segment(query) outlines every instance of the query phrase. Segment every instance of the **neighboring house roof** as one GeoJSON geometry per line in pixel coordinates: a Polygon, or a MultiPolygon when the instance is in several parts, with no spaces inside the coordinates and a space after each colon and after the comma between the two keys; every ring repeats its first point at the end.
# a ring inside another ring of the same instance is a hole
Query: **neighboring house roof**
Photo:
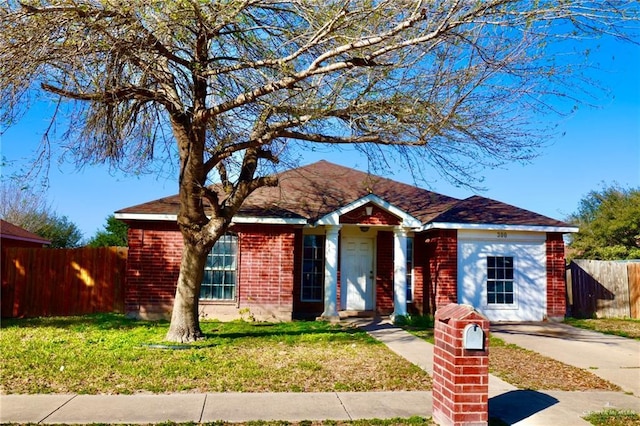
{"type": "MultiPolygon", "coordinates": [[[[453,224],[486,224],[540,226],[568,228],[567,224],[532,212],[482,197],[476,196],[461,200],[364,172],[324,161],[278,173],[279,186],[275,187],[262,187],[252,193],[245,201],[235,219],[239,222],[256,222],[270,220],[282,220],[291,223],[305,223],[313,224],[338,210],[358,205],[358,201],[383,200],[386,207],[392,206],[404,212],[426,228],[449,227],[453,224]],[[450,226],[437,226],[445,223],[450,226]]],[[[175,195],[116,211],[116,217],[120,219],[158,219],[172,220],[176,218],[179,207],[179,197],[175,195]]],[[[574,232],[567,230],[560,232],[574,232]]]]}
{"type": "Polygon", "coordinates": [[[50,245],[52,242],[35,234],[11,223],[4,220],[0,219],[0,237],[8,239],[37,243],[45,245],[50,245]]]}

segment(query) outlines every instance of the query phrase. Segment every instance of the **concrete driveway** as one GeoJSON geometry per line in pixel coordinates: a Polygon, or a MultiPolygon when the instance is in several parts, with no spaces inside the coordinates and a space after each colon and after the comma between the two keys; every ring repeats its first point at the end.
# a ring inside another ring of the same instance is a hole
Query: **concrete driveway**
{"type": "Polygon", "coordinates": [[[640,341],[614,336],[577,328],[561,323],[543,322],[533,323],[491,323],[491,334],[505,341],[539,353],[576,367],[587,369],[594,374],[619,386],[626,392],[630,392],[640,399],[640,341]]]}

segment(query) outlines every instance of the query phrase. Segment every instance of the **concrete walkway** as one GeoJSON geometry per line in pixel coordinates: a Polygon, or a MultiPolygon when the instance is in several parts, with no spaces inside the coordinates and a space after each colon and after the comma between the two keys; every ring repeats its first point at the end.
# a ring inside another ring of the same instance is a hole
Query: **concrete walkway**
{"type": "MultiPolygon", "coordinates": [[[[115,423],[206,422],[220,421],[239,422],[254,420],[284,420],[293,422],[304,420],[344,420],[419,416],[430,417],[432,413],[431,392],[391,392],[269,393],[265,394],[245,393],[101,395],[0,395],[0,423],[64,423],[68,424],[115,423]]],[[[498,378],[490,376],[489,386],[490,396],[489,407],[490,417],[498,417],[510,424],[525,425],[587,425],[581,418],[585,413],[611,408],[630,409],[640,412],[640,399],[636,396],[618,392],[584,392],[534,391],[518,390],[498,378]]],[[[385,322],[361,321],[357,324],[402,356],[432,374],[433,346],[385,322]]],[[[554,346],[535,343],[544,338],[545,330],[518,329],[495,325],[496,334],[508,341],[503,335],[522,337],[521,346],[529,348],[539,344],[538,352],[548,356],[554,346]]],[[[581,356],[589,367],[596,365],[591,356],[600,357],[595,351],[585,350],[581,356]]],[[[614,353],[624,344],[610,345],[610,359],[618,359],[614,353]]],[[[573,351],[577,346],[569,346],[564,350],[573,351]]],[[[597,344],[597,339],[592,335],[592,343],[597,344]]],[[[627,386],[612,380],[623,388],[627,386]]]]}

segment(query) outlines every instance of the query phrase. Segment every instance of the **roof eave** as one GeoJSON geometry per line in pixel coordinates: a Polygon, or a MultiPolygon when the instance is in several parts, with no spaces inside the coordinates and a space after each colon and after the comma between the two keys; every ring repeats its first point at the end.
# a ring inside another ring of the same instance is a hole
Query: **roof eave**
{"type": "Polygon", "coordinates": [[[467,230],[507,231],[540,232],[571,233],[578,233],[580,228],[571,226],[528,225],[500,224],[479,224],[459,223],[437,222],[432,222],[426,224],[421,227],[420,231],[426,231],[432,229],[444,229],[467,230]]]}
{"type": "MultiPolygon", "coordinates": [[[[232,223],[245,224],[268,224],[291,225],[305,225],[308,223],[306,219],[302,218],[290,218],[268,217],[236,216],[232,219],[232,223]]],[[[153,214],[131,213],[114,213],[115,219],[124,220],[151,221],[158,221],[177,222],[177,215],[167,214],[153,214]]]]}
{"type": "Polygon", "coordinates": [[[35,243],[46,245],[51,245],[51,241],[49,240],[32,238],[24,237],[17,236],[9,234],[0,234],[0,236],[4,239],[9,239],[13,240],[20,241],[35,243]]]}
{"type": "Polygon", "coordinates": [[[232,223],[245,224],[268,224],[291,225],[307,225],[308,223],[307,219],[301,218],[290,218],[268,217],[241,216],[240,216],[236,216],[232,219],[232,223]]]}

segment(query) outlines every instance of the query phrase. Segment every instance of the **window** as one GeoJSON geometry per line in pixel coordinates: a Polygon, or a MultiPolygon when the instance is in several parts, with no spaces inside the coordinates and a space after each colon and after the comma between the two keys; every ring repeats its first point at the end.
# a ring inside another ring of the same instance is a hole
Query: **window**
{"type": "Polygon", "coordinates": [[[209,254],[205,265],[203,281],[201,288],[200,298],[210,300],[235,300],[236,293],[238,239],[236,235],[230,234],[224,234],[216,243],[209,254]]]}
{"type": "Polygon", "coordinates": [[[514,285],[513,281],[514,273],[514,266],[513,257],[497,256],[487,256],[487,304],[505,305],[514,303],[514,285]]]}
{"type": "Polygon", "coordinates": [[[408,237],[406,240],[406,259],[407,257],[406,266],[406,302],[413,302],[413,251],[414,241],[413,237],[408,237]]]}
{"type": "Polygon", "coordinates": [[[322,301],[323,296],[324,278],[324,247],[325,237],[322,235],[305,235],[303,238],[303,258],[301,296],[302,301],[313,302],[322,301]]]}

